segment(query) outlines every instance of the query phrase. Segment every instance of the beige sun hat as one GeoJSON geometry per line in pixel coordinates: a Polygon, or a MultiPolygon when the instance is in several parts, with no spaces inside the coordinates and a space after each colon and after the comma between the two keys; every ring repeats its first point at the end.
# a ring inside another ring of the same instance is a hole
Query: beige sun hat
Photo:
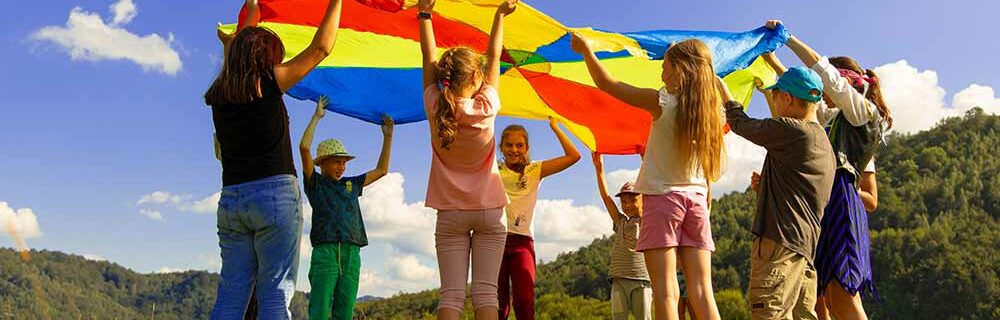
{"type": "Polygon", "coordinates": [[[341,141],[334,139],[328,139],[321,142],[318,146],[317,155],[314,160],[314,164],[318,166],[321,161],[329,157],[345,157],[349,160],[356,158],[349,154],[341,141]]]}

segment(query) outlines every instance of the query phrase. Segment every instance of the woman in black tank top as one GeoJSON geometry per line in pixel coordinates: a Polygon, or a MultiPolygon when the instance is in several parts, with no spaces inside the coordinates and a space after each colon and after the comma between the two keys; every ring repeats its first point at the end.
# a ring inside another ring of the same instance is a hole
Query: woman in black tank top
{"type": "Polygon", "coordinates": [[[223,186],[217,214],[217,224],[222,261],[221,280],[211,319],[243,319],[253,296],[257,302],[255,308],[259,317],[269,319],[291,319],[291,314],[287,308],[295,288],[302,225],[301,200],[292,154],[289,132],[289,120],[282,96],[331,53],[336,38],[342,5],[341,0],[331,0],[311,44],[294,58],[283,62],[285,54],[281,40],[271,31],[257,26],[263,11],[271,10],[266,6],[259,7],[256,0],[245,0],[245,17],[235,34],[217,33],[225,48],[225,59],[221,71],[205,94],[205,101],[211,108],[223,170],[222,178],[223,186]]]}

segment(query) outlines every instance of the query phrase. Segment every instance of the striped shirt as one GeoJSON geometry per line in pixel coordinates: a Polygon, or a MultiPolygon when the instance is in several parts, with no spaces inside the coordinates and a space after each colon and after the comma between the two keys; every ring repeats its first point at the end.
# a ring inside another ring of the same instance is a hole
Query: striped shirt
{"type": "Polygon", "coordinates": [[[614,278],[623,278],[637,280],[649,280],[649,276],[645,264],[643,254],[635,250],[639,232],[640,217],[630,217],[620,214],[618,219],[614,222],[614,232],[612,244],[609,273],[609,277],[614,278]]]}

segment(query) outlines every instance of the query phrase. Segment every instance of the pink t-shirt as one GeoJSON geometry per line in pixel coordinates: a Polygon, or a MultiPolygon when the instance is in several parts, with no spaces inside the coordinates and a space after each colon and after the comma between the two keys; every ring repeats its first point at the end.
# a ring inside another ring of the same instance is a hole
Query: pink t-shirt
{"type": "Polygon", "coordinates": [[[470,99],[464,98],[455,101],[455,114],[458,125],[458,132],[448,149],[441,148],[437,132],[437,124],[434,117],[441,91],[434,85],[426,87],[424,94],[424,103],[431,133],[432,159],[425,205],[438,210],[478,210],[504,207],[508,201],[496,163],[496,143],[494,135],[494,124],[501,105],[498,92],[494,87],[486,85],[470,99]]]}

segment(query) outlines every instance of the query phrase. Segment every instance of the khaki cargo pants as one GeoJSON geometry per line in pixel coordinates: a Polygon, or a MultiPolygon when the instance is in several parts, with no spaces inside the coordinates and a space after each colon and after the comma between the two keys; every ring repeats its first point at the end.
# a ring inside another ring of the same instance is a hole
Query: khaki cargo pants
{"type": "Polygon", "coordinates": [[[749,289],[749,301],[751,308],[751,319],[817,319],[814,307],[816,302],[817,286],[817,272],[805,257],[792,251],[778,243],[769,239],[758,237],[755,241],[750,252],[751,262],[749,289]]]}

